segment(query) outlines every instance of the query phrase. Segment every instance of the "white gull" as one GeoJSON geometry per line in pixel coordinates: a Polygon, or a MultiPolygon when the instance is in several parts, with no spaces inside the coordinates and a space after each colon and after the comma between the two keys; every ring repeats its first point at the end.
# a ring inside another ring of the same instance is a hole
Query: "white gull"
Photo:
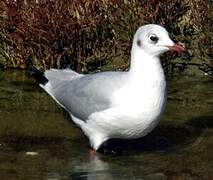
{"type": "Polygon", "coordinates": [[[182,46],[175,44],[170,38],[167,31],[160,25],[150,24],[140,27],[137,31],[134,37],[131,53],[131,63],[129,71],[125,72],[102,72],[93,74],[83,75],[70,70],[59,70],[53,69],[45,71],[44,76],[36,76],[37,72],[31,74],[40,82],[40,86],[61,106],[68,111],[73,121],[81,128],[85,135],[89,138],[91,146],[94,150],[98,150],[101,145],[107,140],[113,138],[130,139],[142,137],[146,135],[156,127],[165,108],[166,100],[166,83],[163,69],[161,65],[159,56],[163,53],[170,50],[181,52],[185,50],[182,46]]]}

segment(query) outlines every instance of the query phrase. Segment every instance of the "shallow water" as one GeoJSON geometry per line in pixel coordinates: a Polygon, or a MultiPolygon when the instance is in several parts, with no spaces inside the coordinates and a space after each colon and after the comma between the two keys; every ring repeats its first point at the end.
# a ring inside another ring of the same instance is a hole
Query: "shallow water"
{"type": "Polygon", "coordinates": [[[51,98],[38,87],[36,82],[31,78],[26,76],[25,72],[18,71],[16,72],[0,72],[0,179],[46,179],[50,180],[65,179],[92,179],[109,180],[114,179],[119,180],[128,179],[148,179],[152,180],[159,179],[211,179],[213,176],[213,98],[212,94],[213,86],[213,80],[208,77],[196,78],[182,75],[178,76],[168,77],[168,83],[169,95],[166,112],[159,126],[150,134],[145,138],[130,143],[131,148],[128,147],[121,155],[103,155],[91,156],[89,153],[88,140],[82,133],[72,122],[67,114],[60,108],[54,102],[51,98]]]}

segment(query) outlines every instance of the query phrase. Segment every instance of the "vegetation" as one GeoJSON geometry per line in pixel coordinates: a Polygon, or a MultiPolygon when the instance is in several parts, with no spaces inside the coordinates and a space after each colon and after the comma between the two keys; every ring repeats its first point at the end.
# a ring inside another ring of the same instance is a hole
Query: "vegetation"
{"type": "MultiPolygon", "coordinates": [[[[87,72],[110,67],[110,69],[124,69],[128,68],[128,61],[133,35],[135,31],[139,26],[150,23],[154,23],[162,25],[171,33],[172,38],[182,42],[189,48],[190,55],[185,58],[190,61],[180,61],[177,55],[168,55],[174,59],[173,61],[163,61],[165,68],[168,72],[183,70],[189,65],[197,66],[204,71],[208,73],[212,73],[212,32],[211,28],[212,6],[211,2],[199,0],[192,1],[188,0],[146,0],[142,1],[138,0],[98,0],[94,1],[90,0],[78,0],[72,1],[62,0],[58,1],[46,0],[6,0],[0,2],[0,63],[3,68],[26,68],[26,59],[30,54],[34,54],[34,64],[40,68],[51,68],[49,67],[61,68],[70,67],[78,71],[82,71],[87,72]]],[[[167,54],[163,59],[169,58],[167,54]]]]}

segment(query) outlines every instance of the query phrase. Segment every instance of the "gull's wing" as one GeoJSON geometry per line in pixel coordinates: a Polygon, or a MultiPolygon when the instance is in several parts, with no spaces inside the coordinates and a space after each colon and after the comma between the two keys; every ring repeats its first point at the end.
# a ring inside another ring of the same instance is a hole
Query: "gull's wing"
{"type": "Polygon", "coordinates": [[[57,69],[49,69],[51,70],[46,70],[44,74],[44,75],[48,80],[49,81],[50,81],[52,87],[53,87],[57,86],[59,82],[66,81],[70,81],[74,79],[82,77],[83,75],[76,72],[70,69],[65,69],[61,70],[57,69]]]}
{"type": "Polygon", "coordinates": [[[53,97],[74,116],[82,120],[87,120],[88,116],[93,113],[104,110],[111,107],[112,95],[114,91],[120,87],[122,87],[125,82],[125,72],[104,72],[102,73],[98,73],[90,75],[84,75],[70,80],[69,78],[65,80],[61,80],[58,77],[58,81],[54,81],[54,86],[50,90],[53,97]]]}

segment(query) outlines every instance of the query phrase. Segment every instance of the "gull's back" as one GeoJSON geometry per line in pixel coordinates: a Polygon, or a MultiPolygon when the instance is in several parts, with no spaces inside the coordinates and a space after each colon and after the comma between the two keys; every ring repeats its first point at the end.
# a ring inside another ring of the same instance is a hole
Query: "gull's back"
{"type": "Polygon", "coordinates": [[[105,72],[93,74],[86,75],[82,75],[75,72],[71,70],[67,70],[64,72],[61,70],[54,70],[54,72],[49,71],[45,72],[45,75],[49,80],[50,85],[43,87],[54,99],[74,116],[82,120],[86,121],[89,115],[95,112],[98,112],[110,108],[112,103],[112,96],[113,92],[121,87],[125,84],[127,76],[126,77],[126,72],[105,72]]]}

